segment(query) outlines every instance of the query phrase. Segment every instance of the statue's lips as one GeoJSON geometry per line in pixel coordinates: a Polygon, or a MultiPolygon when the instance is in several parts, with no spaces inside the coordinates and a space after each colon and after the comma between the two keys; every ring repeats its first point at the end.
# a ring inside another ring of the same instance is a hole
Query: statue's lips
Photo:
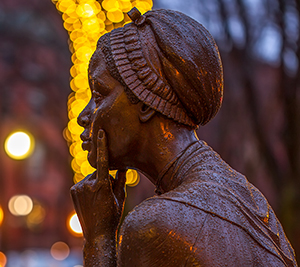
{"type": "Polygon", "coordinates": [[[90,151],[91,149],[91,142],[89,141],[83,141],[82,145],[82,149],[85,150],[90,151]]]}

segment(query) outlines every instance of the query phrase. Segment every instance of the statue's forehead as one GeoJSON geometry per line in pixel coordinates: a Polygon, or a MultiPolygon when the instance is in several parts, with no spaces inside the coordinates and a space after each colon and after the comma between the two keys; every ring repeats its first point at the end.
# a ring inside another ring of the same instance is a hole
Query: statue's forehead
{"type": "Polygon", "coordinates": [[[102,55],[102,51],[96,50],[92,56],[89,64],[88,71],[90,78],[94,78],[94,79],[102,73],[106,68],[106,66],[103,54],[102,55]]]}

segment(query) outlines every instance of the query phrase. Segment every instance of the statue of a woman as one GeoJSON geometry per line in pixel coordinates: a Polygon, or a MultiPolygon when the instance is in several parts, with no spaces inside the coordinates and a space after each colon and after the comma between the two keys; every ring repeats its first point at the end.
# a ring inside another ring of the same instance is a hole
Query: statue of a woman
{"type": "Polygon", "coordinates": [[[135,8],[128,14],[134,21],[101,37],[89,64],[89,80],[92,98],[78,118],[78,123],[86,129],[82,132],[83,148],[88,151],[88,161],[98,170],[71,188],[71,195],[84,232],[84,266],[170,267],[181,266],[297,266],[293,250],[279,222],[264,196],[242,175],[230,167],[205,142],[198,140],[194,130],[199,126],[206,124],[218,111],[222,103],[223,85],[222,66],[217,46],[208,31],[196,21],[179,12],[164,10],[149,11],[142,16],[135,8]],[[127,168],[137,169],[143,173],[156,185],[157,195],[144,201],[127,215],[118,233],[125,197],[124,187],[127,168]],[[109,169],[118,171],[115,179],[109,176],[109,169]]]}

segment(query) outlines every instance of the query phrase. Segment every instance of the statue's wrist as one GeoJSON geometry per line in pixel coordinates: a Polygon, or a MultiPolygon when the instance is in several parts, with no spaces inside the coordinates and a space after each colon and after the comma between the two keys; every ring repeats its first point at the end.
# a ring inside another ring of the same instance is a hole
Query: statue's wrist
{"type": "Polygon", "coordinates": [[[116,242],[116,239],[117,235],[116,231],[110,231],[104,234],[96,234],[93,236],[86,237],[84,242],[84,246],[92,247],[97,245],[107,243],[111,243],[116,242]]]}
{"type": "Polygon", "coordinates": [[[84,261],[84,266],[88,267],[101,266],[116,266],[116,235],[102,235],[90,240],[85,239],[83,251],[84,261]]]}
{"type": "Polygon", "coordinates": [[[92,230],[94,231],[89,231],[83,234],[86,241],[90,243],[94,241],[94,240],[109,239],[114,237],[118,234],[117,233],[118,226],[112,225],[100,225],[102,226],[97,225],[92,228],[92,227],[88,230],[92,230]]]}

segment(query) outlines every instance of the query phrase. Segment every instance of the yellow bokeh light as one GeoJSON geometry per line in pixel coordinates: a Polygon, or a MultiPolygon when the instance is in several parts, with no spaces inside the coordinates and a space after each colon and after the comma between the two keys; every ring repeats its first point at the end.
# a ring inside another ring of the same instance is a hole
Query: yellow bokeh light
{"type": "Polygon", "coordinates": [[[78,74],[77,73],[76,65],[73,65],[70,70],[70,73],[72,77],[74,77],[78,74]]]}
{"type": "Polygon", "coordinates": [[[85,35],[85,32],[81,29],[75,29],[77,30],[73,30],[70,34],[70,38],[72,42],[73,40],[73,43],[76,39],[85,35]]]}
{"type": "Polygon", "coordinates": [[[140,179],[140,177],[137,171],[135,170],[133,170],[129,169],[126,174],[126,185],[131,186],[135,186],[139,183],[140,179]]]}
{"type": "Polygon", "coordinates": [[[67,226],[70,232],[75,236],[82,236],[82,230],[77,214],[74,212],[72,212],[69,216],[67,220],[67,226]]]}
{"type": "Polygon", "coordinates": [[[73,18],[77,18],[76,9],[77,9],[77,5],[74,3],[70,2],[70,3],[67,9],[64,14],[65,16],[65,13],[68,17],[73,18]]]}
{"type": "Polygon", "coordinates": [[[84,178],[83,174],[79,173],[76,173],[75,171],[73,179],[74,184],[78,183],[80,181],[84,178]]]}
{"type": "Polygon", "coordinates": [[[120,22],[124,19],[124,15],[122,11],[120,9],[114,8],[112,9],[110,9],[107,13],[107,18],[111,21],[115,23],[119,23],[120,22]]]}
{"type": "Polygon", "coordinates": [[[126,13],[130,11],[132,9],[132,5],[130,1],[131,0],[121,0],[120,3],[121,3],[120,7],[122,11],[122,12],[126,13]]]}
{"type": "Polygon", "coordinates": [[[7,262],[7,259],[4,253],[0,251],[0,267],[5,267],[7,262]]]}
{"type": "MultiPolygon", "coordinates": [[[[81,169],[79,165],[77,164],[76,159],[75,157],[71,162],[71,167],[75,173],[82,173],[80,172],[81,170],[81,169]]],[[[81,180],[77,180],[77,182],[79,181],[81,180]]]]}
{"type": "Polygon", "coordinates": [[[57,5],[58,6],[56,6],[59,11],[64,12],[68,9],[69,3],[68,1],[59,1],[57,5]]]}
{"type": "MultiPolygon", "coordinates": [[[[132,169],[128,169],[130,170],[127,170],[126,175],[126,185],[131,186],[131,187],[135,186],[139,183],[140,179],[140,177],[137,171],[132,169]]],[[[108,172],[110,173],[109,174],[113,176],[115,179],[117,172],[117,170],[112,170],[108,172]]]]}
{"type": "Polygon", "coordinates": [[[2,208],[0,205],[0,227],[2,223],[4,218],[4,213],[2,208]]]}
{"type": "Polygon", "coordinates": [[[74,142],[78,142],[81,141],[80,134],[75,134],[71,133],[72,138],[74,142]]]}
{"type": "Polygon", "coordinates": [[[78,165],[80,165],[82,168],[81,164],[85,161],[86,163],[86,160],[88,152],[87,151],[83,151],[81,150],[79,151],[77,152],[79,153],[76,153],[75,159],[78,165]]]}
{"type": "Polygon", "coordinates": [[[77,118],[73,118],[75,119],[70,120],[68,124],[68,128],[70,131],[72,133],[80,135],[83,131],[85,129],[77,124],[77,118]]]}
{"type": "Polygon", "coordinates": [[[102,6],[106,11],[110,11],[108,10],[115,8],[119,8],[120,6],[119,7],[119,2],[116,0],[105,0],[102,2],[102,6]]]}
{"type": "Polygon", "coordinates": [[[66,141],[68,141],[70,143],[73,141],[72,138],[70,131],[69,132],[68,128],[65,128],[63,131],[63,135],[66,141]]]}
{"type": "Polygon", "coordinates": [[[110,170],[109,173],[111,175],[115,178],[117,173],[117,170],[110,170]]]}
{"type": "MultiPolygon", "coordinates": [[[[76,53],[76,57],[80,60],[84,62],[89,62],[91,56],[94,51],[90,48],[92,47],[85,46],[81,46],[75,53],[76,53]]],[[[82,78],[87,80],[87,76],[85,76],[82,78]]],[[[79,75],[81,75],[80,73],[79,75]]]]}
{"type": "Polygon", "coordinates": [[[59,241],[52,245],[50,250],[51,256],[55,259],[60,261],[64,260],[69,256],[70,250],[69,246],[66,243],[59,241]]]}
{"type": "Polygon", "coordinates": [[[87,101],[86,101],[82,99],[77,99],[72,103],[71,108],[71,110],[74,117],[75,118],[77,118],[79,114],[80,114],[87,104],[87,101]]]}
{"type": "Polygon", "coordinates": [[[76,12],[80,18],[81,17],[87,18],[92,16],[96,14],[95,13],[92,6],[89,4],[82,4],[77,6],[76,12]]]}
{"type": "MultiPolygon", "coordinates": [[[[151,9],[153,4],[152,0],[105,0],[101,1],[91,0],[52,0],[56,7],[62,14],[64,25],[69,34],[70,40],[70,44],[69,48],[72,53],[71,59],[74,65],[70,71],[72,78],[70,82],[70,87],[76,94],[72,93],[68,100],[68,113],[69,121],[68,126],[64,131],[64,137],[70,144],[70,153],[74,158],[71,162],[71,166],[74,171],[74,183],[82,180],[88,174],[95,170],[89,164],[86,158],[87,153],[82,153],[80,135],[84,129],[77,124],[77,117],[90,99],[91,93],[89,89],[87,71],[89,60],[96,47],[97,42],[100,36],[131,21],[126,13],[136,6],[142,14],[151,9]]],[[[127,184],[133,186],[137,184],[139,180],[139,175],[133,170],[127,172],[127,184]]]]}
{"type": "Polygon", "coordinates": [[[83,158],[83,162],[81,164],[81,169],[80,167],[81,173],[85,176],[86,176],[95,171],[95,170],[89,163],[86,159],[86,158],[87,157],[83,158]]]}
{"type": "Polygon", "coordinates": [[[79,29],[81,28],[82,24],[80,19],[76,19],[72,26],[73,26],[73,28],[74,30],[79,29]]]}
{"type": "MultiPolygon", "coordinates": [[[[94,19],[84,20],[82,23],[82,29],[91,34],[103,31],[105,27],[105,24],[102,22],[98,22],[100,21],[96,18],[92,18],[94,19]]],[[[92,52],[93,52],[92,50],[90,54],[88,54],[88,59],[89,61],[92,52]]]]}
{"type": "Polygon", "coordinates": [[[32,228],[40,224],[44,221],[46,214],[45,210],[40,204],[36,203],[35,203],[32,210],[27,217],[26,223],[29,228],[32,228]]]}
{"type": "Polygon", "coordinates": [[[81,149],[82,141],[77,141],[79,142],[73,142],[70,147],[69,149],[72,156],[75,157],[75,155],[80,154],[78,153],[83,152],[82,147],[81,149]]]}
{"type": "Polygon", "coordinates": [[[70,24],[70,26],[74,27],[72,25],[76,20],[77,19],[73,17],[69,17],[66,15],[64,19],[65,23],[69,24],[70,24]]]}
{"type": "Polygon", "coordinates": [[[97,16],[103,23],[106,19],[106,16],[104,11],[100,11],[97,15],[97,16]]]}
{"type": "Polygon", "coordinates": [[[70,83],[70,86],[73,91],[75,92],[80,88],[76,88],[78,87],[76,86],[74,81],[76,80],[74,79],[72,79],[70,83]]]}
{"type": "Polygon", "coordinates": [[[5,142],[5,150],[6,152],[11,158],[19,160],[24,159],[31,155],[33,151],[34,147],[34,140],[32,136],[30,134],[23,131],[17,131],[19,132],[15,132],[8,136],[5,142]]]}
{"type": "Polygon", "coordinates": [[[32,199],[29,196],[25,195],[14,195],[9,201],[8,206],[9,210],[13,215],[18,216],[25,216],[27,215],[32,211],[33,205],[32,199]]]}
{"type": "Polygon", "coordinates": [[[89,90],[83,89],[79,89],[78,91],[77,89],[75,96],[76,100],[84,100],[87,104],[90,100],[91,96],[91,91],[89,90]]]}

